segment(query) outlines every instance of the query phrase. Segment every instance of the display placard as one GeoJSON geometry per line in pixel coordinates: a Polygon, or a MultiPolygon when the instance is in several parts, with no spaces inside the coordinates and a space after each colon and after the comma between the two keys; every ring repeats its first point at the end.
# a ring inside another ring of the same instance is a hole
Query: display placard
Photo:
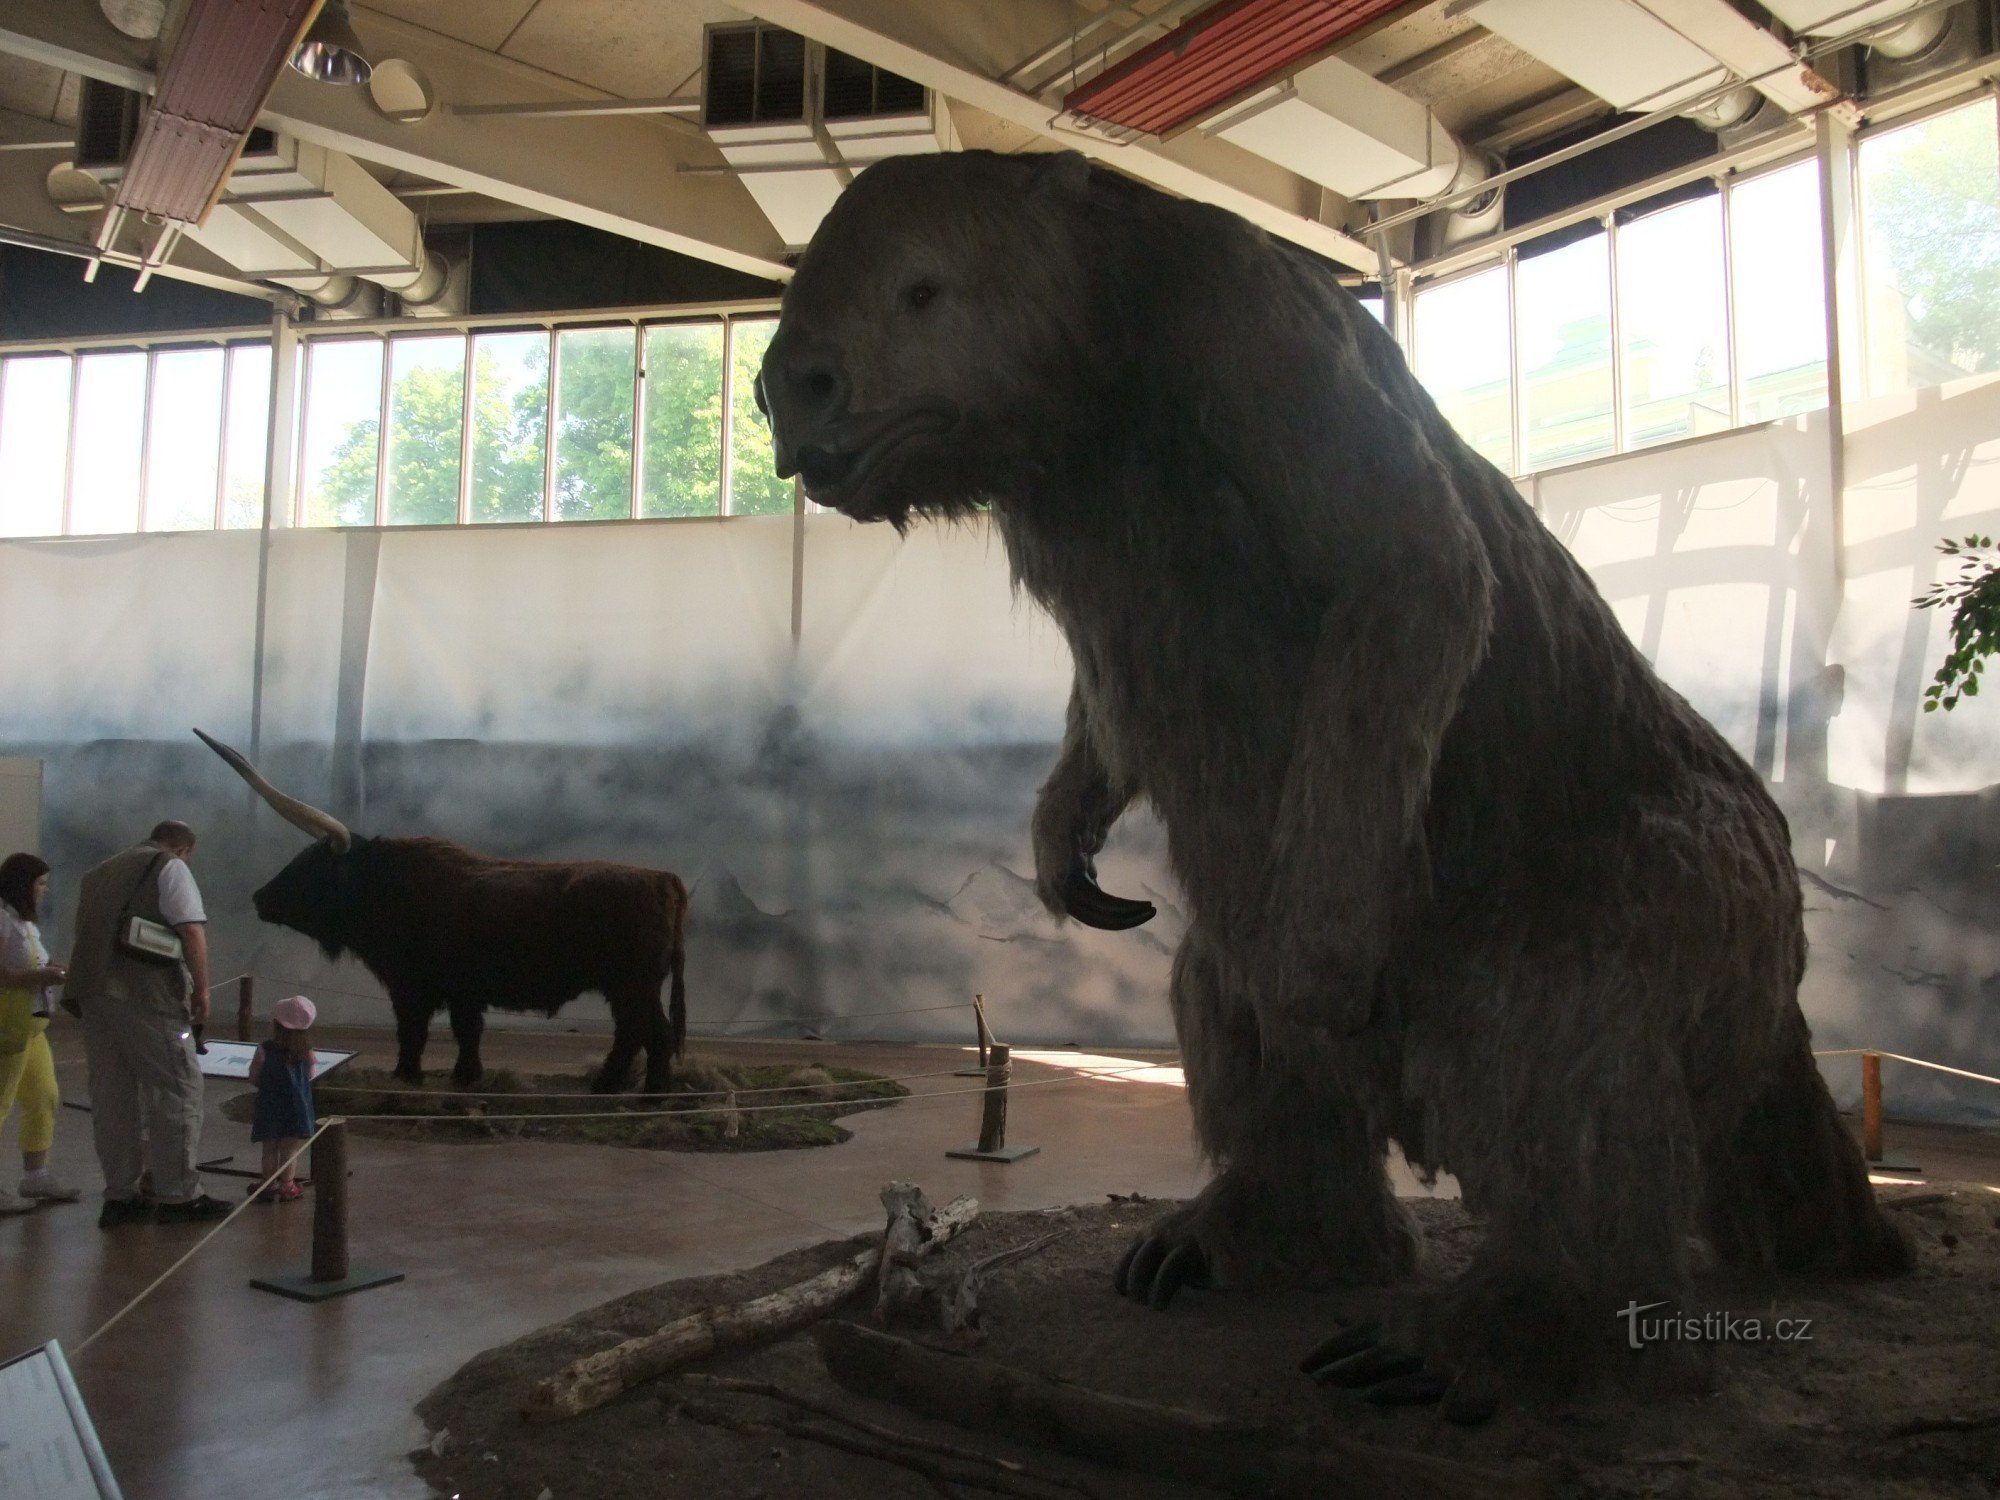
{"type": "MultiPolygon", "coordinates": [[[[261,1044],[207,1039],[204,1052],[197,1054],[201,1072],[204,1077],[247,1081],[252,1058],[261,1044]]],[[[316,1080],[357,1055],[356,1051],[315,1049],[313,1053],[316,1080]]]]}
{"type": "Polygon", "coordinates": [[[0,1366],[0,1495],[38,1500],[122,1500],[121,1492],[106,1460],[92,1422],[58,1342],[53,1340],[0,1366]]]}

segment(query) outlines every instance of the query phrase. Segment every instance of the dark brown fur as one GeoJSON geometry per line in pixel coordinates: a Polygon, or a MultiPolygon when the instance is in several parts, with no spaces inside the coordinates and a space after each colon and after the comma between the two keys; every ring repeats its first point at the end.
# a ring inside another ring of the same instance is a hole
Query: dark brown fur
{"type": "Polygon", "coordinates": [[[1498,472],[1455,436],[1383,332],[1318,261],[1219,211],[1162,196],[1072,157],[1029,161],[966,153],[872,167],[841,200],[803,258],[762,376],[783,472],[800,469],[813,496],[866,520],[992,507],[1019,583],[1057,619],[1076,661],[1068,731],[1033,818],[1039,889],[1053,911],[1122,808],[1143,797],[1162,817],[1192,918],[1171,991],[1199,1138],[1221,1171],[1202,1196],[1155,1228],[1141,1281],[1171,1256],[1227,1285],[1381,1280],[1407,1269],[1416,1247],[1382,1167],[1391,1140],[1422,1168],[1451,1170],[1491,1231],[1476,1264],[1441,1305],[1410,1313],[1411,1333],[1440,1364],[1462,1370],[1528,1354],[1570,1372],[1618,1333],[1617,1307],[1683,1293],[1692,1232],[1738,1263],[1877,1273],[1907,1264],[1814,1066],[1795,993],[1804,961],[1799,887],[1783,818],[1750,768],[1640,657],[1585,574],[1498,472]]]}
{"type": "Polygon", "coordinates": [[[467,1085],[482,1076],[479,1048],[486,1006],[552,1015],[581,992],[602,992],[615,1021],[612,1047],[593,1085],[602,1092],[623,1089],[638,1049],[646,1049],[645,1091],[664,1092],[685,1035],[684,934],[688,891],[673,873],[598,861],[549,863],[491,858],[438,838],[356,838],[344,853],[322,840],[300,854],[253,897],[259,917],[313,937],[331,958],[352,952],[388,990],[398,1028],[398,1075],[419,1082],[430,1018],[447,1010],[459,1051],[453,1079],[467,1085]],[[661,1011],[662,982],[670,983],[669,1008],[661,1011]]]}

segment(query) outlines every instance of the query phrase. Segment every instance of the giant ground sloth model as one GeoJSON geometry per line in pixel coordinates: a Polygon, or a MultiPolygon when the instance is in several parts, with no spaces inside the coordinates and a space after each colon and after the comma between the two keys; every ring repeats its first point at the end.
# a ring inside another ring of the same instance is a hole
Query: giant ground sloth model
{"type": "Polygon", "coordinates": [[[1391,1280],[1417,1248],[1383,1171],[1390,1140],[1421,1167],[1452,1171],[1489,1233],[1468,1272],[1428,1306],[1404,1298],[1384,1344],[1356,1336],[1320,1358],[1346,1384],[1391,1379],[1383,1397],[1436,1398],[1470,1416],[1513,1374],[1571,1378],[1624,1330],[1616,1309],[1682,1295],[1691,1233],[1736,1265],[1882,1273],[1907,1265],[1818,1074],[1795,993],[1804,961],[1800,892],[1783,818],[1751,769],[1638,654],[1587,577],[1495,469],[1454,434],[1380,328],[1316,259],[1222,211],[1159,194],[1069,155],[1029,159],[963,153],[873,166],[835,205],[800,264],[760,378],[782,473],[852,518],[896,523],[990,503],[1018,581],[1064,629],[1076,663],[1065,741],[1032,818],[1038,887],[1051,909],[1099,926],[1130,926],[1152,912],[1098,890],[1091,862],[1123,808],[1145,798],[1163,820],[1192,921],[1173,968],[1172,1002],[1199,1138],[1220,1171],[1197,1200],[1155,1225],[1118,1267],[1119,1290],[1161,1306],[1185,1283],[1245,1286],[1391,1280]]]}

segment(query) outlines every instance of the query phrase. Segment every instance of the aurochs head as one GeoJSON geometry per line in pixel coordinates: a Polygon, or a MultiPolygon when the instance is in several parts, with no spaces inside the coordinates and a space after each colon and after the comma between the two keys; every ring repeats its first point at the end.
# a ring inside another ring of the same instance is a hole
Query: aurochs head
{"type": "Polygon", "coordinates": [[[886,160],[862,173],[825,219],[800,263],[758,380],[758,400],[772,420],[779,476],[799,475],[809,497],[857,519],[904,523],[911,513],[955,514],[1024,483],[1055,434],[1073,425],[1083,396],[1090,321],[1080,237],[1090,167],[1074,154],[1020,157],[960,152],[886,160]]]}

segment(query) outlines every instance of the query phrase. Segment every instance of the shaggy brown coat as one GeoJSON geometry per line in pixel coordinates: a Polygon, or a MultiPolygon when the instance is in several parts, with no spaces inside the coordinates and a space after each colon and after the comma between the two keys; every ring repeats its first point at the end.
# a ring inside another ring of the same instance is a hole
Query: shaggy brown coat
{"type": "Polygon", "coordinates": [[[1382,1165],[1391,1140],[1422,1168],[1450,1170],[1491,1231],[1473,1268],[1440,1305],[1405,1309],[1405,1332],[1443,1368],[1462,1372],[1535,1357],[1564,1372],[1618,1334],[1617,1308],[1683,1294],[1690,1233],[1736,1263],[1872,1273],[1906,1264],[1813,1062],[1796,992],[1805,957],[1800,892],[1784,819],[1749,765],[1642,659],[1591,582],[1500,473],[1455,435],[1390,340],[1319,260],[1217,209],[1168,198],[1071,156],[1029,160],[963,153],[873,166],[837,203],[800,264],[761,377],[782,473],[801,472],[810,496],[863,520],[991,507],[1018,581],[1065,631],[1076,666],[1064,745],[1032,818],[1039,889],[1050,909],[1117,927],[1148,915],[1095,889],[1091,861],[1123,807],[1144,798],[1162,818],[1192,920],[1173,969],[1172,1002],[1199,1136],[1220,1172],[1195,1202],[1159,1223],[1119,1271],[1123,1289],[1160,1304],[1188,1279],[1243,1285],[1391,1278],[1416,1249],[1382,1165]]]}

